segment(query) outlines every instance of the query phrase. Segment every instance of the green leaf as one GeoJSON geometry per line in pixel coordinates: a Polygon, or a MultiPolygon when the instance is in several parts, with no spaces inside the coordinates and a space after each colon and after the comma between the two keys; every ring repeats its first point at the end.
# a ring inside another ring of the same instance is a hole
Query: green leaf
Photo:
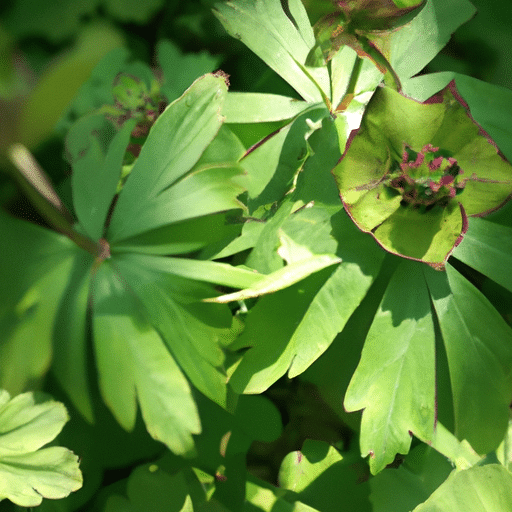
{"type": "Polygon", "coordinates": [[[454,471],[442,485],[422,504],[415,508],[413,512],[451,512],[455,510],[463,510],[469,512],[506,512],[512,508],[512,475],[504,468],[497,464],[490,464],[481,467],[476,466],[463,471],[454,471]]]}
{"type": "Polygon", "coordinates": [[[189,384],[157,331],[148,320],[128,283],[124,281],[114,265],[104,262],[96,273],[93,285],[93,325],[94,341],[101,391],[105,401],[123,427],[129,431],[134,427],[136,412],[136,399],[138,399],[147,428],[152,437],[163,442],[176,454],[189,455],[193,452],[194,446],[192,435],[200,432],[200,422],[189,384]]]}
{"type": "Polygon", "coordinates": [[[452,465],[441,455],[432,448],[423,443],[412,450],[398,468],[383,471],[370,480],[371,493],[370,498],[372,502],[374,512],[408,512],[428,498],[444,481],[452,470],[452,465]]]}
{"type": "Polygon", "coordinates": [[[93,423],[93,409],[88,376],[90,357],[88,348],[87,312],[89,296],[90,274],[94,260],[91,254],[80,251],[76,255],[69,273],[68,282],[60,297],[59,304],[53,331],[53,355],[51,368],[59,383],[71,399],[74,405],[89,422],[93,423]]]}
{"type": "Polygon", "coordinates": [[[158,462],[137,466],[130,475],[126,487],[127,498],[116,494],[109,495],[104,512],[132,512],[145,509],[154,511],[165,510],[170,512],[193,511],[190,495],[189,485],[184,471],[180,471],[173,474],[163,464],[163,468],[158,462]]]}
{"type": "Polygon", "coordinates": [[[129,257],[131,262],[139,264],[141,268],[149,269],[160,272],[163,274],[170,274],[197,281],[202,281],[232,287],[242,288],[247,286],[251,286],[258,283],[267,276],[248,270],[223,263],[180,258],[164,257],[153,255],[141,255],[131,254],[129,257]]]}
{"type": "Polygon", "coordinates": [[[30,507],[41,504],[43,497],[53,499],[63,498],[82,487],[82,476],[78,466],[78,457],[68,450],[60,447],[40,448],[54,439],[69,419],[65,407],[61,403],[50,401],[37,404],[32,393],[24,393],[11,399],[8,393],[2,389],[0,396],[0,500],[7,498],[19,506],[30,507]]]}
{"type": "Polygon", "coordinates": [[[315,212],[307,209],[302,211],[288,223],[283,224],[283,231],[306,248],[309,241],[310,249],[324,250],[330,246],[343,261],[333,270],[328,268],[315,274],[287,289],[261,299],[249,313],[245,330],[236,343],[237,348],[249,346],[253,347],[245,355],[229,381],[237,392],[257,393],[263,391],[288,371],[289,376],[293,377],[303,372],[326,350],[362,299],[378,271],[383,255],[373,243],[352,226],[349,219],[343,214],[332,220],[335,232],[341,238],[337,251],[335,239],[330,238],[331,227],[331,217],[328,211],[315,212]]]}
{"type": "Polygon", "coordinates": [[[246,505],[244,509],[248,512],[258,511],[265,512],[320,512],[319,510],[298,501],[294,501],[292,496],[291,503],[280,489],[262,480],[252,477],[247,481],[246,488],[246,505]]]}
{"type": "Polygon", "coordinates": [[[434,272],[427,273],[427,281],[438,319],[447,354],[455,415],[455,435],[460,439],[467,439],[478,453],[487,453],[497,448],[505,433],[508,424],[509,406],[512,398],[510,373],[509,369],[512,364],[512,329],[508,326],[495,309],[481,293],[452,267],[448,265],[446,275],[434,272]]]}
{"type": "Polygon", "coordinates": [[[294,13],[294,18],[301,21],[297,25],[284,13],[280,0],[265,0],[258,2],[250,0],[239,0],[235,2],[219,3],[215,5],[214,13],[232,36],[239,39],[293,87],[307,102],[317,103],[323,100],[322,93],[330,96],[329,76],[326,67],[318,68],[305,67],[305,63],[308,55],[315,42],[312,27],[307,25],[307,15],[304,8],[299,0],[292,0],[288,3],[289,11],[294,13]]]}
{"type": "Polygon", "coordinates": [[[297,177],[311,153],[308,141],[311,135],[322,128],[322,119],[329,115],[325,107],[317,108],[312,107],[300,115],[276,134],[250,152],[240,163],[248,170],[249,209],[254,210],[263,205],[281,201],[283,197],[294,190],[297,177]]]}
{"type": "Polygon", "coordinates": [[[234,92],[229,92],[226,98],[222,113],[226,118],[226,123],[256,123],[287,120],[293,118],[311,106],[308,102],[299,101],[295,99],[273,94],[234,92]]]}
{"type": "Polygon", "coordinates": [[[512,292],[512,275],[509,271],[512,266],[512,229],[480,218],[473,218],[469,220],[469,228],[461,244],[455,249],[453,256],[485,275],[507,289],[512,292]]]}
{"type": "Polygon", "coordinates": [[[323,255],[314,255],[308,258],[296,261],[266,276],[250,287],[240,291],[205,300],[208,302],[225,303],[233,301],[257,297],[267,294],[272,293],[292,285],[300,281],[306,277],[327,267],[341,262],[341,258],[328,254],[323,255]]]}
{"type": "Polygon", "coordinates": [[[138,252],[154,254],[171,255],[188,254],[204,248],[212,244],[219,244],[223,246],[225,241],[238,240],[242,224],[233,220],[232,212],[228,212],[189,219],[184,221],[160,227],[155,229],[118,242],[112,247],[112,252],[138,252]]]}
{"type": "Polygon", "coordinates": [[[482,462],[482,458],[477,454],[467,440],[459,441],[452,432],[451,432],[442,424],[437,421],[435,434],[432,440],[431,445],[434,449],[444,456],[458,469],[466,469],[482,462]]]}
{"type": "MultiPolygon", "coordinates": [[[[165,214],[170,218],[170,222],[176,222],[185,218],[192,218],[190,214],[180,215],[178,211],[166,209],[166,202],[174,189],[173,185],[188,172],[217,133],[222,123],[220,112],[227,90],[227,86],[222,76],[206,75],[197,80],[179,99],[169,105],[159,117],[153,126],[138,158],[120,195],[109,226],[109,241],[114,242],[165,224],[168,220],[162,221],[154,218],[154,214],[165,214]],[[151,220],[151,225],[144,224],[147,220],[151,220]],[[146,210],[151,207],[150,215],[146,210]],[[141,216],[146,218],[141,223],[141,216]]],[[[188,194],[198,193],[193,187],[199,185],[202,179],[206,179],[215,169],[209,168],[197,173],[191,179],[192,186],[181,185],[188,194]]],[[[226,181],[239,172],[236,168],[229,166],[221,167],[219,172],[226,181]]],[[[219,193],[218,202],[224,209],[228,192],[219,193]]],[[[192,208],[188,204],[187,212],[192,208]]],[[[212,179],[212,187],[216,184],[212,179]]],[[[198,213],[195,217],[205,213],[198,213]]]]}
{"type": "Polygon", "coordinates": [[[0,382],[2,387],[14,394],[20,393],[31,382],[42,377],[47,371],[51,362],[52,350],[51,340],[60,297],[68,284],[68,275],[78,249],[68,238],[41,227],[0,213],[0,237],[5,241],[0,252],[0,327],[2,334],[2,342],[0,346],[0,382]]]}
{"type": "MultiPolygon", "coordinates": [[[[209,166],[190,173],[180,181],[157,195],[139,203],[143,205],[136,219],[128,226],[123,218],[123,224],[128,227],[124,230],[125,236],[128,228],[130,238],[137,235],[159,228],[168,224],[176,223],[222,211],[244,208],[242,203],[236,198],[245,189],[235,181],[244,170],[237,164],[228,163],[209,166]]],[[[117,232],[113,231],[114,240],[118,241],[117,232]]]]}
{"type": "Polygon", "coordinates": [[[473,5],[467,0],[448,1],[442,0],[429,0],[420,13],[409,23],[401,28],[391,35],[390,40],[389,60],[400,79],[406,79],[418,73],[437,55],[450,39],[452,33],[461,25],[470,19],[476,11],[473,5]]]}
{"type": "Polygon", "coordinates": [[[172,355],[194,385],[204,394],[221,405],[226,404],[226,377],[222,367],[224,357],[218,343],[229,328],[232,320],[229,309],[225,306],[200,303],[201,299],[211,297],[214,293],[211,286],[169,273],[166,267],[166,258],[132,254],[121,254],[115,256],[115,265],[120,274],[136,295],[144,306],[150,322],[161,335],[172,355]],[[146,283],[141,287],[140,282],[146,283]]]}
{"type": "Polygon", "coordinates": [[[426,441],[432,439],[435,426],[435,382],[434,325],[431,317],[430,300],[422,266],[417,263],[404,261],[399,266],[392,277],[366,339],[360,361],[346,394],[344,404],[347,411],[363,410],[360,445],[362,456],[370,455],[370,469],[374,475],[394,460],[396,453],[406,454],[410,449],[411,433],[426,441]]]}
{"type": "Polygon", "coordinates": [[[325,442],[307,439],[304,443],[301,450],[289,453],[284,458],[279,471],[279,487],[294,492],[300,501],[319,510],[334,510],[342,504],[350,510],[365,511],[370,511],[371,507],[368,498],[369,491],[367,483],[357,482],[358,475],[354,468],[353,457],[346,460],[336,449],[325,442]]]}
{"type": "MultiPolygon", "coordinates": [[[[78,158],[74,160],[73,165],[72,181],[73,203],[76,214],[81,225],[92,240],[97,241],[102,235],[109,208],[116,193],[117,186],[120,178],[124,156],[130,139],[131,133],[136,124],[134,120],[129,120],[117,134],[108,146],[108,152],[103,154],[101,146],[102,142],[93,132],[87,135],[87,144],[81,143],[86,147],[82,147],[78,158]]],[[[87,120],[92,118],[82,118],[87,120]]]]}

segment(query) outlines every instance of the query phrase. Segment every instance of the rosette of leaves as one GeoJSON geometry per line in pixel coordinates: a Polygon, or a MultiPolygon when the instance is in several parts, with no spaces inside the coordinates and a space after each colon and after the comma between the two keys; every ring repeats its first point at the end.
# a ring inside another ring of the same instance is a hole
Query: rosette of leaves
{"type": "MultiPolygon", "coordinates": [[[[332,253],[342,258],[342,262],[261,299],[248,312],[243,333],[229,348],[244,351],[229,382],[238,393],[262,393],[284,375],[313,381],[329,404],[359,433],[362,457],[369,455],[370,471],[377,473],[393,462],[396,453],[408,453],[413,435],[429,444],[444,424],[460,439],[467,439],[480,455],[496,448],[506,431],[511,396],[512,330],[500,314],[506,314],[498,299],[479,289],[480,281],[512,291],[512,278],[506,270],[512,263],[510,214],[484,219],[468,217],[468,231],[443,272],[438,272],[421,262],[408,260],[383,251],[339,206],[339,191],[330,175],[332,158],[345,150],[346,139],[335,123],[345,115],[322,116],[319,109],[328,110],[316,99],[301,95],[310,104],[318,101],[319,116],[314,118],[306,108],[301,116],[309,118],[306,142],[294,133],[299,151],[286,153],[276,140],[287,135],[284,128],[251,149],[240,162],[246,163],[251,181],[265,184],[248,190],[258,208],[245,225],[241,235],[215,256],[226,257],[250,249],[246,264],[267,273],[282,265],[282,255],[290,261],[304,254],[332,253]],[[282,189],[281,164],[300,161],[295,188],[282,189]],[[473,275],[461,262],[482,273],[473,275]],[[364,410],[362,415],[346,413],[364,410]],[[249,167],[252,158],[259,164],[249,167]]],[[[427,98],[445,86],[435,74],[411,79],[440,51],[455,28],[471,17],[475,10],[468,2],[428,0],[417,17],[388,36],[389,60],[404,86],[418,91],[431,90],[427,98]]],[[[297,63],[298,38],[291,46],[275,27],[306,35],[299,5],[290,0],[284,17],[280,8],[269,0],[258,2],[229,2],[217,8],[224,25],[299,91],[305,73],[297,63]]],[[[467,79],[463,93],[475,118],[498,143],[506,158],[512,159],[510,128],[510,91],[467,79]]],[[[246,122],[257,128],[267,120],[285,120],[284,109],[295,103],[259,95],[233,93],[226,103],[227,118],[233,125],[244,122],[241,113],[245,107],[249,114],[246,122]]],[[[443,174],[451,166],[450,155],[435,153],[444,146],[428,140],[405,156],[401,140],[395,159],[409,169],[423,149],[424,159],[443,157],[437,171],[450,198],[457,177],[443,174]]],[[[333,81],[339,76],[336,66],[356,51],[344,45],[328,63],[333,81]]],[[[471,180],[465,183],[461,198],[478,182],[471,180]]],[[[308,70],[308,55],[315,45],[314,41],[300,63],[308,70]]],[[[483,135],[483,145],[500,158],[483,135]]],[[[346,171],[357,179],[357,165],[346,171]]],[[[389,146],[385,138],[384,161],[389,146]]],[[[350,70],[345,79],[358,75],[350,70]]],[[[465,77],[457,76],[458,87],[465,77]]],[[[470,122],[473,134],[478,126],[470,122]]],[[[445,109],[441,100],[436,108],[445,109]]]]}
{"type": "Polygon", "coordinates": [[[333,171],[346,210],[360,229],[371,234],[384,249],[401,256],[426,262],[435,268],[443,269],[449,256],[462,239],[468,228],[467,216],[484,216],[501,207],[512,195],[512,167],[499,152],[494,144],[470,116],[467,105],[459,95],[453,81],[443,91],[424,103],[406,97],[388,88],[382,88],[377,91],[366,112],[360,129],[353,133],[342,158],[333,171]]]}
{"type": "Polygon", "coordinates": [[[2,318],[8,334],[1,348],[1,380],[8,389],[21,390],[29,380],[40,378],[51,366],[58,380],[85,418],[93,420],[93,408],[88,381],[88,324],[91,328],[100,392],[120,425],[129,430],[135,425],[138,402],[149,433],[179,455],[194,453],[193,435],[202,431],[191,385],[222,407],[227,407],[227,382],[223,348],[236,335],[230,309],[225,305],[204,302],[219,294],[211,284],[250,289],[249,296],[257,296],[287,286],[340,260],[333,255],[311,255],[277,275],[269,276],[227,264],[191,258],[207,246],[237,237],[243,224],[236,220],[245,207],[237,198],[243,191],[243,168],[237,162],[245,148],[224,124],[221,109],[227,93],[227,77],[220,73],[199,78],[157,118],[121,192],[117,193],[126,150],[137,119],[128,119],[117,133],[103,116],[87,116],[70,131],[67,142],[73,165],[71,185],[76,221],[22,147],[13,147],[10,156],[26,179],[20,181],[43,216],[60,234],[2,214],[1,235],[14,242],[2,254],[2,318]],[[27,358],[23,354],[36,352],[39,357],[27,358]]]}
{"type": "Polygon", "coordinates": [[[2,324],[6,333],[1,346],[1,383],[13,392],[24,388],[28,382],[41,377],[51,365],[58,380],[86,419],[94,419],[88,376],[88,324],[91,328],[100,388],[103,398],[121,425],[129,430],[135,425],[138,401],[149,432],[178,454],[193,452],[192,434],[200,432],[200,422],[190,383],[218,404],[226,406],[226,383],[221,342],[229,339],[232,319],[228,306],[201,303],[201,299],[218,294],[208,282],[218,282],[233,287],[241,276],[240,288],[253,284],[261,276],[225,265],[191,259],[189,255],[217,240],[237,234],[239,225],[226,222],[226,211],[243,209],[237,197],[244,189],[237,181],[244,170],[236,162],[240,149],[234,137],[222,129],[221,107],[227,92],[226,78],[209,74],[197,80],[179,99],[172,103],[156,121],[121,193],[116,195],[121,169],[135,120],[128,120],[118,133],[100,123],[85,138],[83,128],[69,134],[68,149],[74,157],[71,183],[76,224],[49,184],[38,180],[41,176],[22,148],[12,148],[12,158],[25,175],[28,193],[48,223],[60,233],[2,214],[1,236],[10,242],[2,252],[2,324]]]}

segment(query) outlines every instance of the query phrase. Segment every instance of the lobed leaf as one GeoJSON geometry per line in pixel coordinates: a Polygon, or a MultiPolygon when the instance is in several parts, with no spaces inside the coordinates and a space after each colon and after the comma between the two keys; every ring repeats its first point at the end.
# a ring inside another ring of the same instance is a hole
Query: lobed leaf
{"type": "Polygon", "coordinates": [[[51,401],[37,403],[32,393],[25,393],[10,399],[10,395],[3,389],[0,393],[0,500],[7,498],[19,506],[29,507],[41,504],[43,498],[57,499],[65,497],[82,486],[82,476],[78,466],[78,457],[68,450],[61,447],[40,448],[54,439],[69,419],[67,412],[63,404],[51,401]]]}
{"type": "Polygon", "coordinates": [[[108,212],[115,194],[121,175],[123,161],[132,131],[135,126],[135,120],[129,120],[115,136],[108,146],[108,151],[103,155],[100,139],[95,134],[98,123],[104,122],[103,116],[85,117],[78,124],[93,122],[94,129],[88,127],[87,145],[84,149],[85,142],[77,137],[83,135],[75,124],[68,134],[67,144],[82,144],[81,150],[74,150],[78,153],[73,161],[72,188],[74,210],[81,225],[90,238],[95,241],[102,236],[108,212]]]}
{"type": "Polygon", "coordinates": [[[190,387],[159,333],[150,322],[129,284],[118,273],[115,266],[105,263],[97,271],[93,285],[93,334],[101,391],[105,401],[123,427],[129,431],[134,427],[138,399],[148,431],[154,438],[163,442],[175,453],[187,455],[193,452],[194,446],[192,435],[200,432],[200,421],[190,387]]]}
{"type": "Polygon", "coordinates": [[[347,412],[363,409],[360,444],[363,456],[370,454],[370,469],[374,475],[394,460],[396,453],[408,453],[412,434],[425,441],[432,439],[435,426],[435,380],[434,327],[431,315],[430,300],[422,266],[417,263],[403,260],[393,275],[368,333],[359,364],[348,387],[344,402],[347,412]]]}
{"type": "Polygon", "coordinates": [[[327,268],[288,288],[260,300],[249,314],[244,332],[235,344],[236,348],[253,347],[245,354],[230,380],[231,385],[239,392],[257,393],[266,389],[286,372],[293,377],[303,372],[326,350],[358,305],[378,272],[383,255],[374,244],[358,231],[343,214],[332,220],[329,211],[321,209],[316,212],[314,208],[303,210],[282,226],[283,232],[313,252],[332,250],[344,261],[333,270],[327,268]],[[338,250],[334,239],[330,236],[331,222],[339,239],[338,250]]]}
{"type": "Polygon", "coordinates": [[[419,14],[410,22],[391,35],[389,46],[389,61],[399,77],[403,80],[417,74],[441,51],[457,28],[474,16],[476,9],[468,0],[453,1],[439,0],[429,0],[419,14]]]}

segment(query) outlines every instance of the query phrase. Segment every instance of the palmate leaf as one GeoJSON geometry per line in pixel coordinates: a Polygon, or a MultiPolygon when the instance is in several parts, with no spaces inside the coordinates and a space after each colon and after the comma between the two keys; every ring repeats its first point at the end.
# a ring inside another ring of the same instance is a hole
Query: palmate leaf
{"type": "MultiPolygon", "coordinates": [[[[235,334],[231,331],[232,316],[227,306],[200,302],[217,294],[210,283],[219,283],[236,288],[251,286],[260,276],[248,270],[237,269],[225,264],[161,257],[165,247],[187,247],[188,240],[166,240],[168,226],[178,226],[177,235],[199,222],[206,233],[208,214],[215,214],[209,230],[229,221],[225,211],[242,207],[236,198],[243,188],[233,180],[243,171],[238,164],[222,160],[223,156],[238,157],[240,152],[229,130],[220,131],[220,139],[206,149],[219,132],[222,121],[220,110],[228,88],[223,76],[207,75],[197,81],[159,117],[119,197],[106,238],[94,241],[103,234],[103,224],[117,185],[124,151],[130,130],[129,124],[108,144],[98,145],[94,138],[85,138],[85,152],[81,151],[79,138],[74,138],[74,161],[78,174],[74,183],[81,227],[93,240],[70,228],[67,236],[82,243],[79,248],[62,236],[9,217],[2,225],[5,237],[20,242],[12,246],[23,253],[18,257],[13,250],[4,251],[6,279],[2,281],[2,295],[8,299],[1,306],[2,323],[9,332],[9,343],[3,344],[5,372],[1,377],[15,389],[44,374],[50,362],[52,340],[59,352],[55,361],[56,376],[85,417],[92,420],[92,406],[88,397],[88,353],[86,341],[86,310],[91,303],[94,350],[102,395],[120,424],[127,429],[133,428],[138,403],[150,434],[177,453],[189,455],[194,451],[193,437],[201,428],[189,380],[204,394],[221,405],[226,406],[226,378],[221,343],[227,344],[235,334]],[[40,334],[30,352],[42,355],[35,358],[26,358],[28,337],[32,340],[36,331],[40,334]],[[12,279],[24,276],[21,287],[12,285],[12,279]],[[91,197],[91,191],[100,188],[100,197],[91,197]],[[25,273],[17,271],[15,264],[17,258],[25,273]],[[127,243],[116,246],[115,239],[127,243]]],[[[201,248],[209,243],[208,238],[191,242],[201,248]]]]}
{"type": "Polygon", "coordinates": [[[107,215],[119,182],[124,155],[130,138],[131,132],[135,126],[135,120],[129,120],[116,135],[108,146],[106,154],[103,154],[102,141],[100,137],[94,136],[106,121],[103,116],[98,116],[84,117],[74,126],[68,136],[68,149],[71,141],[75,143],[73,151],[76,155],[73,164],[72,184],[73,202],[75,212],[82,227],[92,240],[98,240],[102,235],[107,215]],[[79,137],[80,133],[75,134],[79,129],[79,125],[87,123],[86,127],[89,137],[79,137]],[[119,173],[109,172],[110,169],[119,169],[119,173]]]}
{"type": "Polygon", "coordinates": [[[136,395],[139,400],[144,420],[151,435],[164,443],[176,453],[189,453],[193,451],[192,433],[200,433],[200,422],[189,385],[158,333],[142,312],[141,304],[133,297],[133,292],[116,271],[115,265],[104,263],[95,274],[92,285],[93,319],[93,330],[96,358],[100,379],[100,389],[105,400],[122,426],[130,431],[134,427],[137,412],[136,395]]]}
{"type": "MultiPolygon", "coordinates": [[[[448,265],[446,273],[440,273],[418,263],[402,262],[393,275],[366,339],[360,362],[347,391],[344,404],[348,412],[364,408],[361,430],[361,450],[364,456],[370,453],[370,468],[375,474],[393,460],[395,453],[407,453],[411,441],[410,432],[425,441],[436,442],[435,433],[436,408],[435,381],[445,376],[436,375],[435,345],[437,336],[441,337],[447,357],[448,370],[437,369],[438,372],[449,371],[451,400],[455,422],[455,433],[459,439],[467,439],[478,453],[486,453],[497,448],[507,428],[508,406],[512,397],[510,367],[512,363],[512,331],[485,297],[454,269],[448,265]],[[435,329],[434,320],[439,324],[439,335],[435,329]]],[[[436,400],[445,402],[447,397],[441,396],[436,400]]]]}
{"type": "Polygon", "coordinates": [[[69,419],[65,407],[60,403],[51,401],[37,403],[32,393],[25,393],[12,398],[3,389],[0,394],[0,500],[7,498],[19,506],[30,507],[41,504],[43,497],[53,499],[63,498],[82,487],[82,475],[78,466],[78,457],[65,448],[54,446],[46,448],[41,448],[54,439],[69,419]]]}
{"type": "MultiPolygon", "coordinates": [[[[222,149],[230,141],[229,132],[221,132],[222,141],[205,150],[219,132],[223,120],[220,111],[228,89],[223,76],[206,75],[198,80],[157,119],[119,196],[107,234],[111,259],[103,262],[108,270],[98,269],[92,295],[94,335],[102,391],[107,403],[123,426],[130,429],[135,418],[137,397],[149,431],[154,437],[163,441],[176,453],[190,454],[194,448],[191,435],[200,432],[199,420],[187,381],[181,372],[204,394],[221,405],[226,406],[226,379],[219,341],[230,336],[231,315],[227,306],[203,304],[200,300],[216,295],[213,287],[200,281],[220,283],[235,287],[244,287],[253,283],[256,276],[249,271],[234,269],[228,265],[155,256],[174,243],[180,246],[180,239],[168,241],[166,236],[173,233],[170,226],[192,226],[207,215],[242,208],[236,197],[244,189],[233,180],[243,171],[237,163],[221,161],[222,149]],[[117,381],[118,367],[111,362],[120,350],[119,363],[126,368],[126,382],[117,381]],[[166,400],[165,396],[173,396],[175,383],[181,392],[176,400],[166,400]],[[139,309],[145,312],[138,323],[131,318],[139,309]],[[128,311],[115,310],[117,303],[128,311]],[[151,393],[152,388],[161,389],[160,394],[151,393]]],[[[212,222],[210,230],[219,224],[212,222]]]]}

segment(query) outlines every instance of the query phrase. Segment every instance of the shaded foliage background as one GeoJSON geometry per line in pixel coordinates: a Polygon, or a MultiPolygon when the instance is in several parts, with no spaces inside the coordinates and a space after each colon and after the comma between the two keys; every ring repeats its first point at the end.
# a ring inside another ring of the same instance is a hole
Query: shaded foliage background
{"type": "MultiPolygon", "coordinates": [[[[14,141],[27,145],[51,177],[62,198],[71,204],[70,167],[65,158],[64,134],[79,110],[79,105],[62,117],[64,111],[94,67],[109,50],[124,46],[129,49],[130,59],[156,65],[155,57],[159,40],[171,40],[185,53],[199,53],[206,68],[202,70],[198,60],[198,76],[182,76],[174,96],[180,95],[201,73],[219,68],[230,75],[230,91],[269,92],[299,98],[296,92],[262,61],[238,41],[228,36],[211,10],[214,0],[127,2],[112,0],[71,0],[57,4],[53,12],[45,2],[34,0],[10,0],[0,5],[0,203],[10,214],[46,225],[8,175],[9,165],[5,158],[5,148],[14,141]]],[[[119,427],[99,398],[99,390],[93,389],[96,424],[91,426],[80,417],[51,375],[32,385],[44,389],[64,402],[71,411],[72,419],[58,441],[82,456],[86,481],[84,490],[70,498],[70,511],[84,506],[100,487],[114,486],[130,474],[135,464],[149,461],[165,453],[164,447],[148,436],[141,418],[137,418],[134,431],[129,434],[119,427]]],[[[368,469],[358,458],[357,438],[353,432],[359,427],[341,411],[333,411],[319,398],[317,389],[305,380],[289,380],[283,377],[265,393],[280,411],[284,427],[283,434],[276,439],[265,439],[265,435],[248,436],[254,442],[248,456],[248,468],[251,473],[275,484],[283,458],[290,452],[301,448],[304,440],[310,437],[343,444],[342,448],[352,451],[355,479],[366,481],[368,469]]],[[[491,2],[473,0],[479,14],[458,30],[447,46],[423,72],[457,71],[512,90],[512,63],[509,50],[512,45],[512,11],[507,0],[491,2]]],[[[495,287],[489,294],[502,294],[502,300],[494,301],[502,315],[510,322],[512,315],[511,295],[495,287]]],[[[202,415],[214,406],[198,395],[197,399],[202,415]]],[[[355,345],[353,354],[344,354],[357,363],[360,348],[355,345]]],[[[258,140],[259,133],[249,131],[245,135],[247,141],[258,140]]],[[[474,271],[459,262],[461,272],[473,277],[474,271]]],[[[314,0],[304,1],[314,19],[314,0]]],[[[348,324],[348,334],[362,327],[354,322],[348,324]]],[[[59,505],[45,502],[43,506],[50,510],[59,510],[59,505]]],[[[377,281],[371,289],[378,298],[381,282],[377,281]]],[[[167,454],[169,469],[180,464],[167,454]]],[[[362,306],[372,311],[371,296],[362,306]]],[[[340,468],[340,480],[348,478],[340,468]]],[[[322,510],[322,503],[313,503],[309,503],[322,510]]],[[[102,503],[101,495],[96,498],[98,505],[102,503]]],[[[481,287],[492,286],[486,280],[481,287]]],[[[2,510],[11,506],[2,502],[2,510]]],[[[322,449],[312,445],[312,452],[322,449]]],[[[432,492],[425,489],[425,499],[432,492]]]]}

